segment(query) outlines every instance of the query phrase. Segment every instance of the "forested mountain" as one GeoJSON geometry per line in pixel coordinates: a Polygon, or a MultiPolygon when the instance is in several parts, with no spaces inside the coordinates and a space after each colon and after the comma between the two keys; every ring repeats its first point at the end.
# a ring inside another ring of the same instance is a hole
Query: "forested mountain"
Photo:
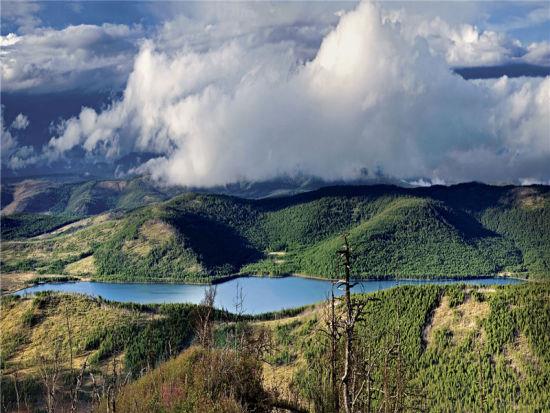
{"type": "MultiPolygon", "coordinates": [[[[207,281],[235,273],[278,274],[294,273],[327,277],[336,277],[336,252],[341,244],[340,234],[348,233],[353,249],[353,273],[358,277],[428,277],[475,276],[505,273],[528,277],[542,277],[550,275],[550,186],[502,187],[471,183],[448,187],[406,188],[385,185],[328,187],[297,195],[253,200],[222,195],[186,193],[166,201],[145,206],[126,212],[120,210],[63,225],[65,220],[75,220],[73,216],[14,215],[2,218],[2,271],[35,270],[45,273],[87,274],[99,279],[136,280],[190,280],[207,281]],[[41,229],[46,233],[34,238],[25,238],[37,235],[41,229]]],[[[122,196],[116,201],[120,205],[128,200],[122,196]]]]}

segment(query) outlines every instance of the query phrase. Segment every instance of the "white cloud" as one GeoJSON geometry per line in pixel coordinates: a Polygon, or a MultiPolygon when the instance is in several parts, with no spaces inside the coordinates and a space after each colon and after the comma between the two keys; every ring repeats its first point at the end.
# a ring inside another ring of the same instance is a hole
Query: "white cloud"
{"type": "MultiPolygon", "coordinates": [[[[100,113],[88,108],[64,124],[60,135],[51,139],[45,153],[51,160],[75,147],[83,147],[87,152],[114,158],[132,151],[157,152],[159,156],[138,168],[167,184],[214,185],[242,180],[263,180],[282,175],[309,174],[327,179],[356,178],[366,169],[371,172],[382,170],[386,175],[402,179],[423,176],[434,182],[452,182],[465,180],[508,181],[524,178],[547,179],[550,174],[549,114],[550,78],[491,82],[469,82],[451,73],[445,60],[432,50],[425,36],[413,36],[404,24],[382,18],[376,6],[363,2],[356,10],[343,15],[337,27],[326,36],[313,60],[301,64],[296,45],[284,40],[250,45],[248,37],[233,37],[205,50],[193,50],[186,46],[165,51],[152,41],[143,44],[135,62],[122,99],[100,113]]],[[[479,34],[467,28],[458,32],[456,44],[479,42],[479,34]]],[[[478,50],[464,56],[470,59],[478,50]]]]}
{"type": "Polygon", "coordinates": [[[385,13],[385,19],[403,26],[403,34],[410,39],[420,37],[426,40],[432,53],[437,54],[445,58],[449,65],[457,67],[498,65],[512,63],[548,64],[550,60],[546,42],[536,42],[527,46],[522,44],[519,40],[512,38],[503,31],[487,30],[482,30],[472,24],[460,23],[452,24],[439,17],[428,19],[423,15],[405,13],[403,10],[392,10],[385,13]]]}
{"type": "MultiPolygon", "coordinates": [[[[544,1],[542,6],[534,8],[524,15],[514,15],[503,22],[490,25],[491,30],[500,31],[508,31],[527,28],[550,22],[550,5],[544,1]]],[[[532,6],[528,3],[535,4],[535,2],[524,2],[523,5],[527,7],[532,6]]]]}
{"type": "Polygon", "coordinates": [[[19,113],[14,120],[11,125],[11,128],[15,129],[20,130],[26,129],[30,123],[28,119],[28,117],[21,113],[19,113]]]}
{"type": "Polygon", "coordinates": [[[527,49],[527,53],[523,56],[523,60],[529,63],[539,64],[543,65],[550,66],[550,41],[541,42],[535,43],[530,44],[527,49]]]}
{"type": "Polygon", "coordinates": [[[435,177],[430,179],[426,179],[422,178],[408,182],[406,181],[402,181],[413,186],[422,187],[427,187],[435,185],[447,185],[445,181],[439,178],[435,177]]]}
{"type": "Polygon", "coordinates": [[[123,84],[131,67],[134,54],[137,49],[136,43],[143,34],[140,26],[130,27],[123,25],[104,24],[100,26],[88,25],[69,26],[61,31],[49,28],[36,29],[30,34],[18,35],[11,33],[0,38],[0,55],[2,59],[0,64],[2,87],[4,91],[26,90],[41,91],[56,91],[78,87],[89,88],[100,88],[106,84],[110,86],[114,83],[123,84]]]}
{"type": "Polygon", "coordinates": [[[24,129],[28,126],[29,122],[26,116],[20,113],[14,120],[9,128],[5,127],[3,107],[0,119],[0,158],[2,165],[7,167],[12,170],[19,169],[38,162],[41,155],[37,155],[33,147],[29,146],[20,146],[17,136],[15,135],[17,131],[24,129]]]}
{"type": "Polygon", "coordinates": [[[550,180],[542,181],[538,179],[532,178],[524,178],[520,180],[520,184],[523,186],[538,185],[550,185],[550,180]]]}
{"type": "Polygon", "coordinates": [[[9,22],[17,26],[18,31],[22,33],[26,33],[32,31],[41,24],[41,20],[36,15],[40,8],[40,4],[36,2],[20,1],[3,1],[1,5],[2,9],[1,17],[4,22],[9,22]]]}

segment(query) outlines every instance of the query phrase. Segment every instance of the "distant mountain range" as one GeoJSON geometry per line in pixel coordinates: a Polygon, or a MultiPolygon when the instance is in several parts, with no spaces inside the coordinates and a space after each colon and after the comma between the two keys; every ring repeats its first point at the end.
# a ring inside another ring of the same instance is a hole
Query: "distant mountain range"
{"type": "MultiPolygon", "coordinates": [[[[110,179],[92,178],[86,175],[59,174],[42,177],[34,176],[23,178],[5,178],[1,187],[1,210],[4,215],[19,213],[37,213],[66,214],[78,216],[86,216],[113,210],[130,210],[151,203],[170,199],[176,195],[189,192],[221,194],[254,199],[290,195],[318,189],[329,184],[324,180],[303,176],[276,179],[260,182],[242,182],[209,188],[177,187],[179,186],[165,187],[160,186],[146,177],[141,176],[128,179],[110,179]]],[[[347,184],[395,184],[397,181],[381,177],[374,179],[367,179],[352,181],[347,184]]],[[[331,185],[346,184],[342,181],[332,181],[331,185]]],[[[409,186],[404,181],[400,185],[409,186]]]]}
{"type": "MultiPolygon", "coordinates": [[[[26,271],[91,276],[96,279],[117,280],[211,281],[232,274],[264,274],[279,275],[292,273],[333,278],[338,276],[336,253],[341,245],[341,234],[347,233],[354,251],[353,272],[357,277],[424,277],[475,276],[505,274],[526,277],[548,277],[550,271],[550,186],[502,187],[473,183],[447,187],[407,188],[390,185],[355,186],[333,186],[299,194],[253,199],[217,194],[187,192],[165,200],[174,194],[156,188],[142,178],[127,181],[93,181],[81,183],[46,184],[35,181],[16,184],[2,215],[2,271],[26,271]]],[[[272,185],[258,186],[229,188],[227,192],[255,194],[279,194],[272,185]]]]}

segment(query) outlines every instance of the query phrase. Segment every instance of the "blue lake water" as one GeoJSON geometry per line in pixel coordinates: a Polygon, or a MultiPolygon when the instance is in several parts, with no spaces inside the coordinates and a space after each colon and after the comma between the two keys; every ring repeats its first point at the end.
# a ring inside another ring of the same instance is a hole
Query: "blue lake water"
{"type": "MultiPolygon", "coordinates": [[[[333,285],[330,281],[295,277],[276,278],[262,277],[242,277],[224,282],[216,285],[216,306],[231,311],[235,311],[235,303],[238,289],[242,292],[245,313],[255,314],[297,307],[318,302],[327,298],[333,285]]],[[[198,303],[202,300],[206,286],[202,285],[151,283],[69,282],[38,285],[19,291],[18,295],[32,294],[41,291],[58,291],[72,293],[80,293],[120,302],[153,303],[198,303]]],[[[462,283],[473,285],[494,285],[515,284],[522,281],[514,279],[496,277],[467,280],[389,280],[385,281],[371,280],[359,281],[352,291],[357,292],[372,292],[389,288],[399,285],[441,284],[462,283]]],[[[342,295],[341,291],[335,290],[337,294],[342,295]]]]}

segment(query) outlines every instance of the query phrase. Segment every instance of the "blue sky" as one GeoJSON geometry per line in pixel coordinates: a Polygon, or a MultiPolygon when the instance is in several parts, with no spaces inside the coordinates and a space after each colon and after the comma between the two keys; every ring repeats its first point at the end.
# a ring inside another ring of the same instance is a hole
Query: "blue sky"
{"type": "Polygon", "coordinates": [[[499,183],[550,182],[550,123],[546,110],[549,77],[467,81],[452,74],[453,67],[504,67],[520,64],[550,67],[550,6],[548,2],[379,2],[366,5],[355,2],[2,2],[1,24],[2,124],[2,171],[5,176],[73,171],[78,172],[105,170],[119,174],[146,173],[167,184],[214,185],[243,180],[269,179],[280,175],[309,174],[328,179],[351,179],[365,171],[380,171],[396,179],[451,183],[473,179],[499,183]],[[332,157],[338,138],[348,149],[332,157]],[[133,164],[120,163],[130,157],[133,164]]]}
{"type": "MultiPolygon", "coordinates": [[[[147,28],[151,28],[173,17],[172,11],[175,6],[182,13],[192,14],[193,6],[184,2],[146,1],[62,1],[32,2],[26,7],[17,2],[2,1],[3,10],[1,33],[5,35],[11,32],[20,33],[25,25],[21,24],[23,20],[34,18],[37,26],[62,29],[69,25],[89,24],[98,25],[105,23],[126,24],[124,25],[140,24],[147,28]]],[[[496,1],[474,2],[421,1],[407,2],[393,1],[385,3],[387,7],[398,8],[414,7],[418,10],[436,10],[437,14],[460,15],[465,16],[465,21],[476,24],[482,29],[493,28],[506,31],[515,38],[527,42],[547,40],[550,32],[550,13],[547,2],[533,1],[496,1]],[[537,20],[531,15],[537,10],[541,11],[537,20]]],[[[356,2],[324,2],[333,6],[336,10],[352,8],[356,2]]]]}

